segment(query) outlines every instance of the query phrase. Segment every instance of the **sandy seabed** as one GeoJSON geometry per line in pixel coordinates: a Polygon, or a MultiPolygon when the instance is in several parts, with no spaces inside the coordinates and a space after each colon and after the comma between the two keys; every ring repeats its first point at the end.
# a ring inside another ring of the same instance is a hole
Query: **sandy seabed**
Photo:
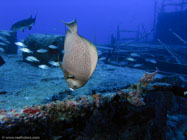
{"type": "MultiPolygon", "coordinates": [[[[0,109],[20,109],[24,107],[24,106],[28,106],[42,104],[45,100],[50,98],[54,95],[56,95],[60,92],[62,92],[68,89],[68,87],[65,81],[62,71],[59,67],[51,67],[46,70],[36,67],[22,61],[22,57],[18,55],[3,55],[2,57],[5,59],[6,63],[0,67],[0,91],[5,91],[8,93],[0,95],[0,109]]],[[[145,71],[126,67],[118,67],[110,65],[105,64],[100,61],[99,60],[96,70],[91,78],[88,82],[84,87],[74,91],[72,94],[75,95],[80,95],[91,94],[93,89],[94,90],[98,91],[107,89],[105,90],[116,88],[120,88],[131,84],[132,83],[136,83],[143,75],[145,71]]],[[[158,74],[157,77],[162,76],[158,74]]]]}

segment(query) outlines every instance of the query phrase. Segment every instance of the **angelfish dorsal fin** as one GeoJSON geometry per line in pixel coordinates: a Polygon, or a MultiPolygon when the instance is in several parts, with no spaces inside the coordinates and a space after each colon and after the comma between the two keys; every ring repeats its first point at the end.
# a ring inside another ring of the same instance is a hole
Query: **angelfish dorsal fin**
{"type": "Polygon", "coordinates": [[[75,18],[73,21],[69,22],[64,22],[64,23],[69,29],[72,33],[77,33],[77,22],[75,18]]]}

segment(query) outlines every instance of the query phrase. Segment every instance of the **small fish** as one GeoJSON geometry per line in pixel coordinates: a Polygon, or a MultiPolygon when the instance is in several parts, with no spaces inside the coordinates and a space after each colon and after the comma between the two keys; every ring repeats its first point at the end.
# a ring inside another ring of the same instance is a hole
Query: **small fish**
{"type": "Polygon", "coordinates": [[[49,45],[48,47],[52,49],[57,49],[58,47],[54,45],[49,45]]]}
{"type": "Polygon", "coordinates": [[[96,52],[98,52],[98,56],[100,56],[103,52],[99,50],[96,52]]]}
{"type": "Polygon", "coordinates": [[[145,59],[145,61],[155,64],[157,63],[157,61],[153,59],[145,59]]]}
{"type": "Polygon", "coordinates": [[[36,51],[39,53],[45,53],[49,51],[45,49],[44,49],[40,49],[36,51]]]}
{"type": "Polygon", "coordinates": [[[5,52],[5,50],[4,49],[0,47],[0,52],[5,52]]]}
{"type": "Polygon", "coordinates": [[[15,42],[15,45],[22,47],[26,47],[26,45],[22,42],[15,42]]]}
{"type": "Polygon", "coordinates": [[[27,56],[27,58],[25,60],[32,62],[39,62],[39,61],[36,57],[32,56],[27,56]]]}
{"type": "Polygon", "coordinates": [[[25,53],[33,53],[30,49],[26,48],[20,48],[19,50],[25,53]]]}
{"type": "Polygon", "coordinates": [[[131,53],[130,55],[134,57],[140,57],[140,55],[136,53],[131,53]]]}
{"type": "Polygon", "coordinates": [[[184,94],[184,96],[187,95],[187,91],[185,91],[184,94]]]}
{"type": "Polygon", "coordinates": [[[133,59],[135,58],[129,57],[125,60],[129,61],[133,61],[132,62],[137,60],[133,59]]]}
{"type": "Polygon", "coordinates": [[[0,35],[0,40],[7,44],[10,44],[10,42],[5,38],[1,36],[0,35]]]}
{"type": "Polygon", "coordinates": [[[48,63],[51,65],[56,67],[59,66],[59,63],[54,61],[49,61],[48,63]]]}
{"type": "Polygon", "coordinates": [[[100,61],[106,60],[106,58],[104,57],[99,58],[100,61]]]}
{"type": "Polygon", "coordinates": [[[144,65],[140,64],[137,64],[133,65],[133,67],[142,67],[144,65]]]}
{"type": "Polygon", "coordinates": [[[7,36],[11,36],[10,32],[2,30],[0,30],[0,34],[3,35],[7,36]]]}
{"type": "Polygon", "coordinates": [[[5,46],[8,45],[2,42],[0,42],[1,47],[2,46],[5,46]]]}
{"type": "Polygon", "coordinates": [[[46,65],[42,64],[42,65],[37,66],[42,69],[46,69],[50,68],[46,65]]]}

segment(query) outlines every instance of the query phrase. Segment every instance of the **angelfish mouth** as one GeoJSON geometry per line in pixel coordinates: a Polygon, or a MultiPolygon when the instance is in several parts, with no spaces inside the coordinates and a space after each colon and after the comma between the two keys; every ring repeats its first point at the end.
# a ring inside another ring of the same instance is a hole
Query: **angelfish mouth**
{"type": "Polygon", "coordinates": [[[74,89],[70,88],[68,88],[72,91],[74,91],[74,89]]]}

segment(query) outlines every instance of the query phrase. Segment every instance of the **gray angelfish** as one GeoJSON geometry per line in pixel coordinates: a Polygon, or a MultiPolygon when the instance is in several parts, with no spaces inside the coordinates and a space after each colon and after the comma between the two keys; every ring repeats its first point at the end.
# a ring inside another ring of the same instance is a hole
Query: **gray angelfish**
{"type": "Polygon", "coordinates": [[[62,65],[60,62],[61,69],[63,70],[65,79],[68,85],[71,90],[77,89],[84,86],[90,78],[95,70],[97,64],[98,58],[97,50],[94,44],[91,43],[91,42],[84,38],[80,36],[79,35],[77,31],[77,24],[76,19],[71,22],[67,23],[65,23],[67,26],[69,30],[66,33],[64,45],[64,54],[63,61],[62,65]]]}

